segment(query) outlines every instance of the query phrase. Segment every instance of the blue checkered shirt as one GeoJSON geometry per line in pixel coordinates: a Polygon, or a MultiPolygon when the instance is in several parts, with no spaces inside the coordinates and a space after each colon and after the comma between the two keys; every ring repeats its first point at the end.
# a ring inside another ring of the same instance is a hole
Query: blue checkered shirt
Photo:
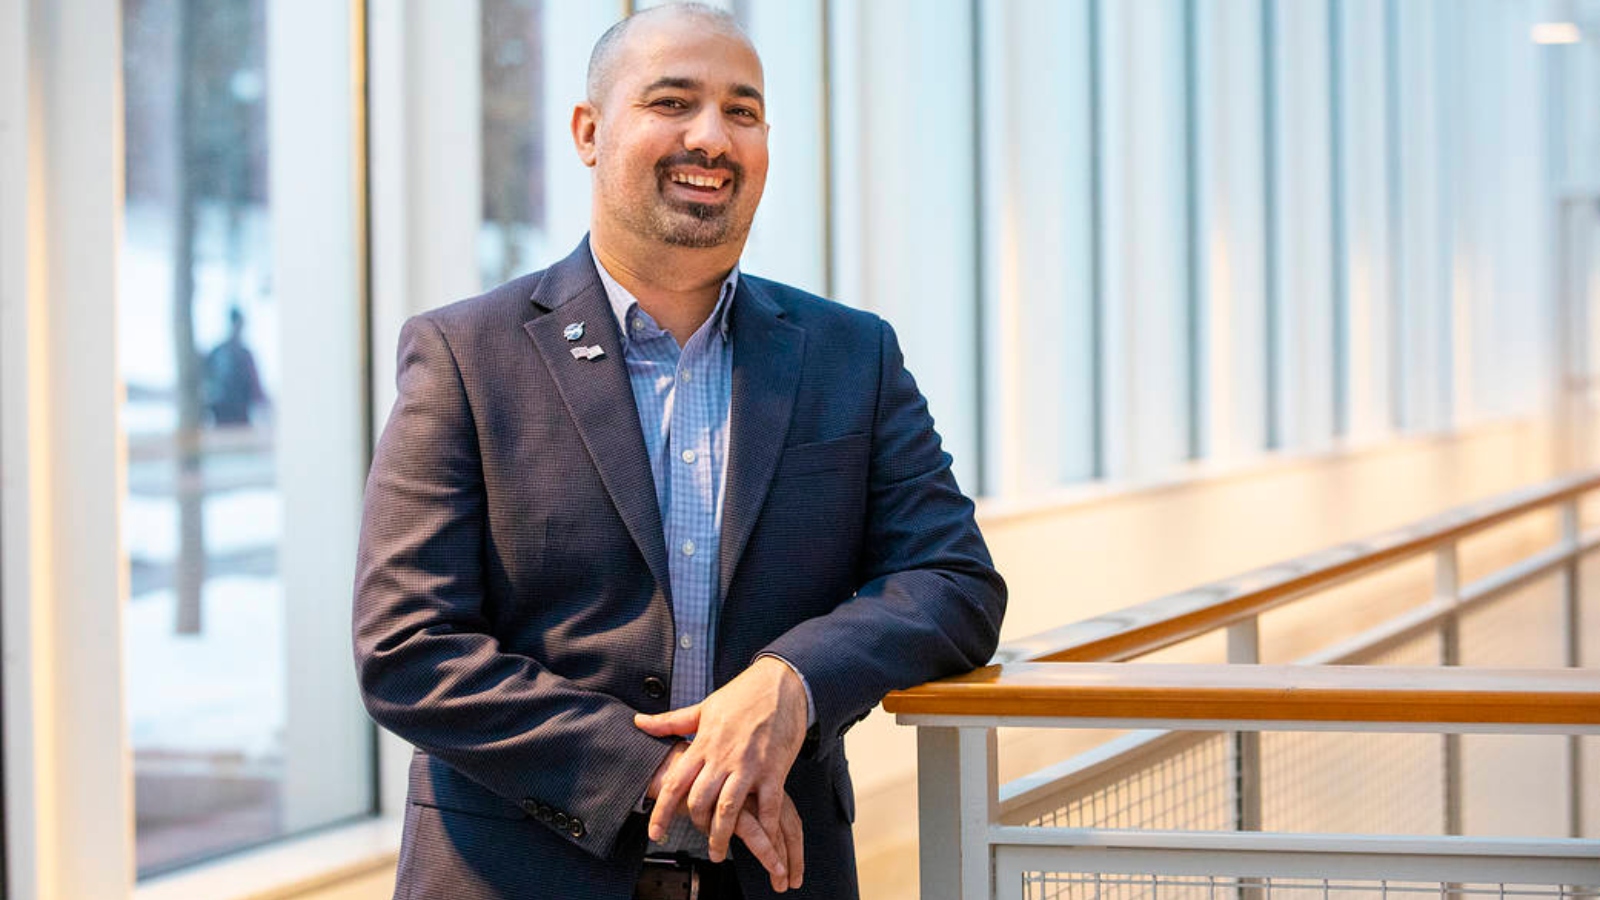
{"type": "MultiPolygon", "coordinates": [[[[724,280],[711,315],[680,349],[673,335],[661,328],[595,256],[595,265],[622,335],[623,353],[651,466],[668,554],[676,645],[671,680],[671,709],[700,703],[712,690],[713,641],[720,598],[718,579],[723,494],[730,423],[732,371],[731,310],[739,274],[736,266],[724,280]]],[[[670,849],[705,855],[704,837],[685,819],[677,819],[664,842],[670,849]]],[[[809,726],[816,710],[809,684],[797,670],[806,694],[809,726]]]]}
{"type": "MultiPolygon", "coordinates": [[[[673,616],[676,632],[670,696],[673,709],[697,704],[712,691],[712,650],[719,595],[718,575],[723,487],[730,421],[732,350],[728,332],[731,301],[737,286],[737,267],[725,278],[712,314],[680,349],[674,337],[660,326],[595,258],[595,264],[622,334],[623,353],[652,470],[668,554],[673,616]]],[[[705,839],[686,818],[675,819],[662,845],[667,849],[706,856],[705,839]]]]}
{"type": "Polygon", "coordinates": [[[718,575],[723,487],[728,443],[732,356],[729,334],[729,312],[738,277],[737,268],[724,280],[716,306],[707,320],[681,347],[596,260],[596,265],[621,330],[623,353],[651,466],[669,559],[669,570],[676,643],[671,682],[671,708],[687,707],[702,700],[712,689],[712,653],[719,586],[718,575]]]}

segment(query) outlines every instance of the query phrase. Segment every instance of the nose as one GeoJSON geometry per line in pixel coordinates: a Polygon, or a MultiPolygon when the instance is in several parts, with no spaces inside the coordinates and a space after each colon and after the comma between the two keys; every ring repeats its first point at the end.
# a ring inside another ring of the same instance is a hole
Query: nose
{"type": "Polygon", "coordinates": [[[731,139],[728,127],[719,108],[708,104],[697,113],[689,123],[684,139],[685,149],[702,151],[708,158],[715,160],[724,155],[731,146],[731,139]]]}

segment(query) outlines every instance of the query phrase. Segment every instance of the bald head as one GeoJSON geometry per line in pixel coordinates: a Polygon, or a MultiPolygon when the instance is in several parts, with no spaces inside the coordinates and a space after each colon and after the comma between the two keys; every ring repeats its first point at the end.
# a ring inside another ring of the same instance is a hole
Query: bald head
{"type": "Polygon", "coordinates": [[[733,15],[719,8],[695,2],[665,4],[640,11],[614,24],[597,41],[591,53],[587,73],[587,100],[598,108],[615,82],[619,62],[623,59],[629,35],[640,27],[669,20],[689,20],[708,31],[717,32],[736,38],[754,50],[753,45],[733,15]]]}

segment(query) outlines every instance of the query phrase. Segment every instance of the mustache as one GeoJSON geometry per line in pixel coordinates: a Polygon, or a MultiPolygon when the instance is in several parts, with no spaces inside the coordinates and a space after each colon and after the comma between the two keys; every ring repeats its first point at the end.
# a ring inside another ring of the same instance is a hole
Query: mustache
{"type": "Polygon", "coordinates": [[[728,159],[724,154],[712,159],[704,151],[686,151],[660,159],[656,165],[658,176],[665,177],[667,171],[675,167],[692,166],[707,169],[720,169],[730,172],[735,186],[742,183],[744,171],[742,165],[728,159]]]}

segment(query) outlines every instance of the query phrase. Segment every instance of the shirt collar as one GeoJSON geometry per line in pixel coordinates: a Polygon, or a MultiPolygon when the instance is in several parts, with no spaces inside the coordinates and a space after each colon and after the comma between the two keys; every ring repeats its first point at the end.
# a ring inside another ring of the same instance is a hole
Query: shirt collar
{"type": "MultiPolygon", "coordinates": [[[[619,330],[622,336],[623,348],[627,347],[630,334],[629,315],[646,317],[652,327],[656,324],[638,304],[637,299],[613,277],[601,262],[591,246],[591,255],[605,290],[619,330]]],[[[725,342],[729,335],[732,301],[737,288],[740,267],[736,264],[723,281],[719,291],[718,301],[709,317],[715,321],[725,342]]]]}

